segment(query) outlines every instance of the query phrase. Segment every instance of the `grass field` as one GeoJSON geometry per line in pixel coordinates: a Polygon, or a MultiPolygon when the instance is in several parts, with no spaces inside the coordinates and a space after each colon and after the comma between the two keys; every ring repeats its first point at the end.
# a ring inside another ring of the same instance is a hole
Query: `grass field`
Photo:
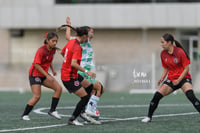
{"type": "MultiPolygon", "coordinates": [[[[40,100],[34,108],[34,110],[30,114],[31,121],[24,121],[20,120],[20,115],[21,115],[28,100],[31,98],[32,94],[29,92],[21,94],[17,92],[0,92],[0,132],[4,132],[43,133],[102,133],[106,132],[113,133],[177,133],[200,133],[200,117],[199,115],[187,99],[184,94],[180,93],[176,95],[173,94],[162,99],[159,106],[154,115],[153,121],[150,123],[140,123],[141,119],[147,114],[148,104],[153,95],[154,94],[139,94],[117,93],[110,93],[106,92],[102,97],[99,103],[99,109],[101,116],[102,125],[86,125],[82,127],[72,126],[67,125],[67,121],[69,116],[72,112],[75,105],[79,99],[75,96],[73,94],[63,93],[58,106],[58,112],[63,115],[62,120],[57,120],[47,115],[46,114],[48,110],[51,100],[52,92],[43,92],[40,100]]],[[[200,94],[197,94],[197,97],[200,98],[200,94]]]]}

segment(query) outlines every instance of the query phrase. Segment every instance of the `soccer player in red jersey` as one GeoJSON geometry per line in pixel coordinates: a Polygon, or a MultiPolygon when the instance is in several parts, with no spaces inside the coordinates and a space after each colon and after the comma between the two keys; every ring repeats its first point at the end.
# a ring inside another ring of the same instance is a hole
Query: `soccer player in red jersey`
{"type": "MultiPolygon", "coordinates": [[[[77,118],[81,113],[84,109],[88,102],[90,98],[90,94],[92,90],[92,87],[88,86],[89,87],[83,86],[82,87],[81,82],[85,79],[80,75],[78,74],[78,70],[86,73],[90,76],[95,78],[96,76],[96,74],[92,72],[88,71],[82,67],[80,65],[81,60],[82,56],[82,49],[80,45],[80,44],[85,42],[86,41],[88,37],[88,33],[89,29],[87,26],[75,28],[69,25],[65,25],[63,26],[67,26],[74,30],[76,33],[76,38],[74,39],[69,40],[65,47],[62,49],[61,54],[64,58],[64,59],[61,70],[61,79],[64,85],[70,93],[73,93],[82,99],[77,103],[77,104],[75,109],[72,115],[69,119],[68,124],[73,125],[82,125],[80,126],[84,125],[78,121],[77,118]]],[[[85,115],[80,117],[84,118],[86,121],[91,122],[96,124],[100,124],[101,123],[97,121],[92,118],[85,115]]]]}
{"type": "Polygon", "coordinates": [[[53,67],[52,62],[53,58],[57,48],[56,47],[57,42],[58,40],[58,36],[56,33],[52,32],[48,33],[44,38],[45,38],[44,45],[40,47],[37,51],[33,62],[31,68],[30,66],[29,75],[29,79],[33,95],[33,96],[29,101],[25,108],[24,112],[21,117],[23,121],[24,120],[30,120],[29,115],[35,104],[39,101],[41,94],[41,85],[43,85],[54,90],[54,93],[52,99],[51,107],[48,113],[49,115],[54,117],[58,119],[61,119],[60,115],[57,113],[56,108],[60,97],[62,92],[62,88],[59,84],[48,72],[49,67],[50,67],[52,71],[54,76],[57,74],[53,67]]]}
{"type": "Polygon", "coordinates": [[[189,72],[189,67],[190,61],[189,57],[185,51],[180,43],[174,39],[174,38],[171,34],[167,33],[161,37],[161,45],[163,49],[161,53],[161,60],[163,68],[162,76],[161,77],[158,81],[158,85],[160,85],[167,75],[169,76],[167,78],[157,91],[154,95],[154,96],[150,103],[149,108],[148,115],[146,118],[142,119],[142,122],[151,122],[153,114],[158,105],[161,98],[167,95],[180,88],[182,89],[182,90],[199,113],[200,111],[200,102],[195,96],[192,89],[192,81],[191,76],[189,72]],[[173,45],[174,41],[176,46],[173,45]]]}
{"type": "MultiPolygon", "coordinates": [[[[83,72],[78,71],[78,75],[79,73],[84,79],[81,83],[82,86],[88,86],[93,87],[93,89],[90,95],[91,95],[90,99],[86,107],[85,112],[88,115],[95,118],[99,118],[100,115],[98,110],[97,107],[97,103],[99,102],[100,98],[104,92],[105,87],[104,89],[103,85],[97,80],[98,79],[92,78],[87,74],[83,72]],[[90,82],[87,82],[88,80],[90,82]],[[86,79],[87,81],[85,81],[86,79]]],[[[80,45],[82,48],[82,54],[81,67],[82,67],[87,70],[90,71],[94,68],[95,68],[94,58],[93,55],[93,49],[91,45],[91,41],[94,36],[94,32],[93,29],[89,28],[88,37],[87,41],[80,45]]],[[[68,27],[66,29],[66,40],[68,40],[68,41],[75,38],[72,36],[71,35],[71,29],[72,28],[68,27]]],[[[71,25],[71,21],[69,17],[67,17],[66,20],[67,25],[71,25]]]]}

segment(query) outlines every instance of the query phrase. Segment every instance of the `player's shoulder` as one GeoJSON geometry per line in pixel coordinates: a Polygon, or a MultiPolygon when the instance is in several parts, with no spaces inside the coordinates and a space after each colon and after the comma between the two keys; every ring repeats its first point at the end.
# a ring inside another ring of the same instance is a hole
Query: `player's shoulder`
{"type": "Polygon", "coordinates": [[[68,49],[74,51],[72,50],[82,49],[77,39],[72,39],[71,41],[70,39],[66,46],[68,49]]]}
{"type": "Polygon", "coordinates": [[[167,50],[162,50],[160,54],[162,56],[167,54],[168,53],[167,50]]]}
{"type": "Polygon", "coordinates": [[[180,53],[184,53],[184,50],[182,48],[175,46],[174,49],[175,52],[180,53]]]}
{"type": "Polygon", "coordinates": [[[65,46],[65,47],[69,47],[68,48],[73,46],[75,42],[75,39],[70,39],[72,40],[69,40],[65,46]]]}
{"type": "Polygon", "coordinates": [[[46,50],[47,48],[45,44],[41,46],[40,46],[37,51],[42,52],[46,50]]]}
{"type": "Polygon", "coordinates": [[[76,38],[73,39],[69,40],[67,44],[68,45],[73,45],[79,42],[77,40],[76,38]]]}
{"type": "Polygon", "coordinates": [[[38,49],[42,49],[46,48],[46,44],[43,45],[38,48],[38,49]]]}

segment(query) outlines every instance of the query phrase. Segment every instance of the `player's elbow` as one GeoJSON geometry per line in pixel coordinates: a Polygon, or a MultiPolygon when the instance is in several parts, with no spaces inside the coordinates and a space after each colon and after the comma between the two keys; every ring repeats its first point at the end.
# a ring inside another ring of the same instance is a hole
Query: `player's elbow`
{"type": "Polygon", "coordinates": [[[72,61],[71,64],[72,67],[75,67],[76,65],[76,63],[72,61]]]}
{"type": "Polygon", "coordinates": [[[39,65],[40,64],[36,63],[35,62],[34,67],[38,67],[39,65]]]}

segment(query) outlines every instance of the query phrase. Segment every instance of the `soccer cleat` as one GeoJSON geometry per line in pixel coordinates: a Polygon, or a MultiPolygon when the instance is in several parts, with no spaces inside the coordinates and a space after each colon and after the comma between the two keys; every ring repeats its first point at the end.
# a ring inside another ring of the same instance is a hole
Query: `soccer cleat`
{"type": "Polygon", "coordinates": [[[98,109],[96,109],[96,114],[95,112],[96,115],[92,117],[95,118],[97,121],[100,117],[100,114],[98,109]]]}
{"type": "Polygon", "coordinates": [[[29,121],[30,119],[28,115],[25,115],[20,118],[23,120],[29,121]]]}
{"type": "Polygon", "coordinates": [[[101,124],[101,122],[96,120],[89,116],[88,117],[86,113],[81,113],[80,116],[82,119],[92,124],[101,124]]]}
{"type": "Polygon", "coordinates": [[[74,121],[69,120],[68,123],[70,125],[83,126],[85,125],[81,123],[77,120],[72,120],[74,121]]]}
{"type": "Polygon", "coordinates": [[[94,111],[89,110],[85,110],[85,113],[90,116],[95,118],[99,118],[100,115],[98,110],[94,111]]]}
{"type": "Polygon", "coordinates": [[[151,122],[152,119],[149,117],[146,117],[140,121],[146,123],[151,122]]]}
{"type": "Polygon", "coordinates": [[[58,113],[57,111],[50,112],[49,110],[48,114],[53,117],[60,120],[61,118],[61,117],[58,113]]]}

